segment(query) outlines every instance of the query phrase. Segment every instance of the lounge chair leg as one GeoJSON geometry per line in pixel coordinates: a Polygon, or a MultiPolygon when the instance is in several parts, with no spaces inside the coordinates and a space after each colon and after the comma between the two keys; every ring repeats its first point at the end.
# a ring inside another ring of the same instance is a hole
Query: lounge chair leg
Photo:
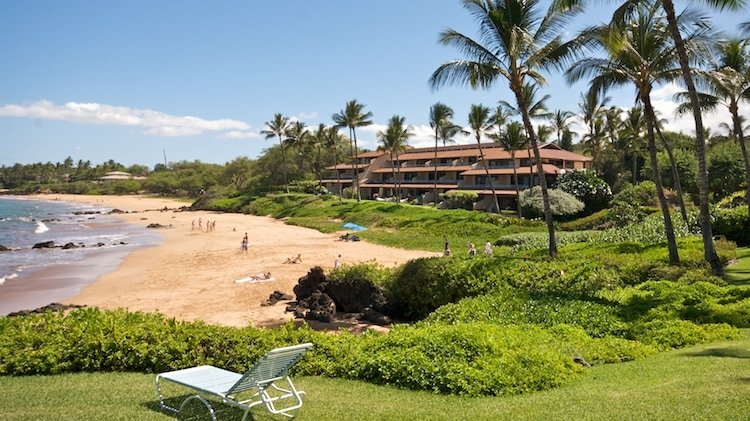
{"type": "Polygon", "coordinates": [[[215,411],[211,405],[203,396],[199,395],[193,395],[184,400],[181,405],[178,411],[177,412],[179,413],[191,399],[197,399],[203,403],[206,406],[210,413],[212,421],[216,421],[215,411]]]}

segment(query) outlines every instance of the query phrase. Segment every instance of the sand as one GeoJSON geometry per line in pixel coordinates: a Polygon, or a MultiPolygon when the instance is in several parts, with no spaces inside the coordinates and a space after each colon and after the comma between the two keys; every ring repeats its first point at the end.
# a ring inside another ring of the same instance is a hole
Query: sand
{"type": "Polygon", "coordinates": [[[157,311],[175,319],[190,321],[199,320],[212,324],[232,326],[275,326],[294,319],[291,313],[286,313],[284,301],[272,307],[260,305],[276,290],[291,294],[296,281],[315,265],[330,270],[339,254],[342,265],[376,259],[382,265],[393,266],[418,257],[433,256],[437,253],[397,249],[363,242],[338,242],[338,234],[326,234],[310,229],[287,225],[282,221],[268,217],[200,211],[192,212],[159,211],[164,208],[176,208],[190,204],[174,200],[136,196],[87,196],[55,195],[37,195],[40,199],[90,203],[131,212],[117,216],[138,226],[153,223],[172,226],[157,230],[164,238],[160,245],[137,250],[127,256],[116,270],[101,277],[64,303],[99,307],[107,309],[124,308],[134,311],[157,311]],[[235,280],[261,273],[270,271],[274,281],[236,284],[235,280]],[[249,249],[245,254],[239,251],[242,238],[246,232],[249,238],[249,249]],[[300,254],[303,261],[298,264],[284,264],[286,260],[300,254]],[[206,221],[216,221],[216,230],[206,233],[206,221]],[[198,229],[198,219],[203,221],[203,230],[198,229]]]}

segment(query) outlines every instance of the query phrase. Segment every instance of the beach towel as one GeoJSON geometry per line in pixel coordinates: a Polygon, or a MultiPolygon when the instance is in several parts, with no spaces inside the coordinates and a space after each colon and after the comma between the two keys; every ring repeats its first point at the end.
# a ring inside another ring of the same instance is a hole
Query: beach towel
{"type": "Polygon", "coordinates": [[[255,276],[245,277],[238,279],[234,281],[236,284],[247,283],[257,283],[264,282],[273,281],[276,279],[273,277],[266,277],[263,273],[256,275],[255,276]]]}

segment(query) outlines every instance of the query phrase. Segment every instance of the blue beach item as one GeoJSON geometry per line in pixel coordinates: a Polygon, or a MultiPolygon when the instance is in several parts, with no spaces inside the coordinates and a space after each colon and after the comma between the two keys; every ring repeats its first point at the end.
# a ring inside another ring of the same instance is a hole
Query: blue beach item
{"type": "Polygon", "coordinates": [[[343,228],[354,231],[362,231],[367,230],[367,228],[350,222],[342,225],[343,228]]]}

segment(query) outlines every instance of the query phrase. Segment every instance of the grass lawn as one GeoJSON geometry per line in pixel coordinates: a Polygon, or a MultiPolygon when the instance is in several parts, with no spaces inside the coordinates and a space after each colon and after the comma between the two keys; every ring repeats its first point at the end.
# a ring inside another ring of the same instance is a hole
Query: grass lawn
{"type": "Polygon", "coordinates": [[[750,285],[750,247],[737,247],[737,255],[738,261],[735,263],[725,268],[725,278],[730,284],[741,285],[750,285]]]}
{"type": "MultiPolygon", "coordinates": [[[[538,419],[675,419],[747,419],[750,408],[750,330],[745,329],[741,340],[716,343],[662,353],[636,362],[598,366],[574,384],[553,390],[511,397],[467,398],[409,391],[359,382],[315,377],[296,378],[296,384],[308,393],[299,420],[377,420],[538,419]]],[[[155,375],[132,373],[83,373],[51,376],[0,377],[0,404],[3,420],[35,420],[39,419],[78,420],[121,419],[146,420],[173,419],[168,415],[158,412],[153,383],[155,375]]],[[[220,419],[239,419],[234,409],[218,405],[220,419]]],[[[279,419],[260,409],[252,411],[256,419],[279,419]]],[[[200,419],[209,419],[206,411],[195,410],[200,419]]]]}

